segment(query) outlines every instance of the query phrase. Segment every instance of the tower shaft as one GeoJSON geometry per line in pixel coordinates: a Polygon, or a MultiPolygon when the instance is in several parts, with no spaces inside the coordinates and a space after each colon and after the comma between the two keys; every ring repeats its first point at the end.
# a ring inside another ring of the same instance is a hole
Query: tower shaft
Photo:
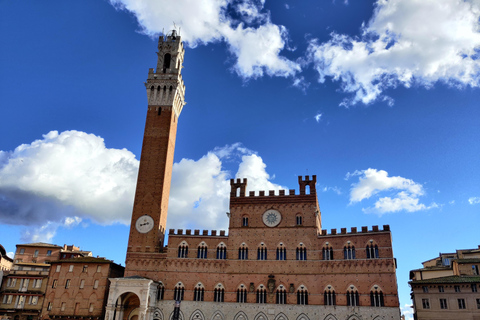
{"type": "Polygon", "coordinates": [[[160,254],[162,250],[165,232],[176,136],[178,118],[185,103],[184,98],[185,88],[181,74],[184,52],[184,48],[179,36],[174,31],[166,37],[160,36],[158,44],[158,59],[156,71],[150,68],[146,84],[148,105],[144,136],[132,216],[127,252],[126,273],[138,274],[131,262],[137,257],[143,256],[147,253],[151,255],[160,254]]]}

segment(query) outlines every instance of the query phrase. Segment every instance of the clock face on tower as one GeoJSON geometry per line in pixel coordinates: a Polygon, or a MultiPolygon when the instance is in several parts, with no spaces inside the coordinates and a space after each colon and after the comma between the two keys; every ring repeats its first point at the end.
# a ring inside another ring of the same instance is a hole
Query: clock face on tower
{"type": "Polygon", "coordinates": [[[138,232],[143,233],[147,233],[153,229],[154,224],[154,220],[148,215],[143,215],[136,220],[135,226],[138,232]]]}
{"type": "Polygon", "coordinates": [[[274,227],[278,225],[280,223],[281,219],[281,215],[278,211],[273,209],[269,209],[263,214],[262,219],[265,225],[269,227],[274,227]]]}

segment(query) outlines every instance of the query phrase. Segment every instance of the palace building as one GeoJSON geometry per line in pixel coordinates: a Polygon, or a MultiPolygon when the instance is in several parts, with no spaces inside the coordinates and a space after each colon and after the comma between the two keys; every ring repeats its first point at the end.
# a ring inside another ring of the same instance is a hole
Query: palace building
{"type": "Polygon", "coordinates": [[[168,244],[164,244],[177,124],[184,105],[185,87],[181,73],[184,56],[184,48],[179,35],[174,31],[159,38],[157,68],[149,70],[146,86],[148,101],[147,116],[126,258],[125,278],[112,278],[105,313],[105,320],[172,320],[175,302],[181,300],[179,318],[186,320],[333,320],[400,319],[399,303],[396,278],[396,261],[393,255],[390,226],[333,229],[329,231],[322,229],[322,217],[319,207],[316,189],[316,176],[298,177],[299,191],[293,190],[246,192],[247,179],[231,180],[228,234],[223,230],[168,230],[168,244]]]}

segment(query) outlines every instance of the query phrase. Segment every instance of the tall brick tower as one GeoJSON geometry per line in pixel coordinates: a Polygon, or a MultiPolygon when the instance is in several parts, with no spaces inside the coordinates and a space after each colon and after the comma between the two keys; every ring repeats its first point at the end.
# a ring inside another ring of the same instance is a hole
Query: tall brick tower
{"type": "Polygon", "coordinates": [[[148,101],[147,115],[138,177],[133,209],[127,252],[126,267],[126,276],[143,273],[138,266],[138,261],[148,259],[155,259],[161,256],[165,232],[171,179],[178,118],[185,104],[184,100],[185,88],[181,74],[182,65],[184,57],[184,50],[181,38],[173,31],[166,36],[160,35],[158,45],[158,59],[156,71],[149,69],[146,85],[148,101]]]}

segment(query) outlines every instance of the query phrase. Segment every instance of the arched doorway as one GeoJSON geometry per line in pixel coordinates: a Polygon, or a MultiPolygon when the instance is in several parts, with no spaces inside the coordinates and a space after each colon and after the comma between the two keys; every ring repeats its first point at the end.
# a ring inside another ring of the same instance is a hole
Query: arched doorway
{"type": "Polygon", "coordinates": [[[136,293],[128,292],[121,295],[117,300],[115,305],[115,309],[114,320],[139,320],[140,316],[139,315],[140,300],[136,293]]]}

